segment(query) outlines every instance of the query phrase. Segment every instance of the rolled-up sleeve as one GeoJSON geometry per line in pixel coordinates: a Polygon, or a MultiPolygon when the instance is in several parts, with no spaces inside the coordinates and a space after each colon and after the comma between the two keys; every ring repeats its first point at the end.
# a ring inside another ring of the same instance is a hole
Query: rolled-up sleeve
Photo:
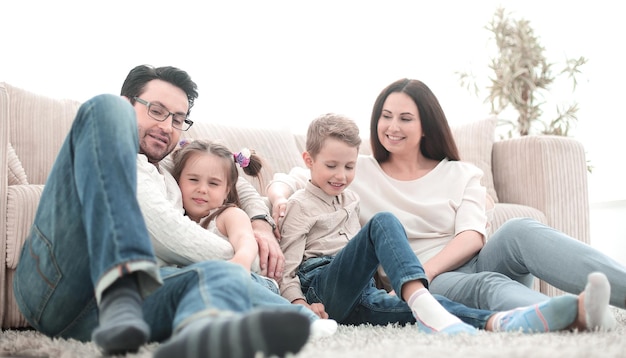
{"type": "Polygon", "coordinates": [[[486,230],[487,214],[485,209],[487,196],[486,189],[480,182],[483,175],[482,171],[478,168],[471,166],[465,166],[466,172],[459,177],[466,177],[466,183],[462,198],[456,212],[455,235],[463,231],[472,230],[481,233],[486,239],[486,230]]]}

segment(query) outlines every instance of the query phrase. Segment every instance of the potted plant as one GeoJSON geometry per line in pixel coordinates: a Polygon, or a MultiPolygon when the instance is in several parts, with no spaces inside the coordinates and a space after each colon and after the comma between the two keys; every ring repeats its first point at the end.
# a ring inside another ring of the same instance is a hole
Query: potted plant
{"type": "MultiPolygon", "coordinates": [[[[548,61],[544,54],[545,50],[527,19],[515,19],[501,6],[496,11],[490,23],[486,28],[491,34],[497,48],[497,54],[490,59],[489,68],[490,72],[485,102],[490,103],[492,113],[499,117],[499,127],[505,129],[503,137],[523,136],[537,134],[568,136],[570,130],[577,120],[578,104],[575,100],[565,105],[555,105],[556,115],[551,119],[546,119],[544,109],[547,104],[551,88],[555,81],[564,77],[569,81],[573,92],[577,85],[576,75],[580,74],[580,69],[588,60],[582,56],[576,59],[566,59],[565,64],[561,70],[555,73],[555,64],[548,61]],[[511,109],[515,110],[516,118],[501,118],[501,112],[511,109]]],[[[479,86],[474,74],[466,72],[457,72],[461,85],[479,96],[479,86]]]]}

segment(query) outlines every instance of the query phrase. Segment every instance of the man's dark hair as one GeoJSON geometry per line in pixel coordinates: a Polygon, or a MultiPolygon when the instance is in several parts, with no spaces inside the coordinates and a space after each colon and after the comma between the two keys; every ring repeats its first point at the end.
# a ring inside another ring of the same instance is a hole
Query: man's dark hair
{"type": "Polygon", "coordinates": [[[188,115],[198,95],[196,83],[192,81],[187,72],[172,66],[157,67],[157,68],[147,65],[139,65],[131,70],[127,76],[122,86],[121,95],[129,98],[132,105],[135,102],[134,97],[140,97],[145,90],[146,83],[156,79],[167,82],[183,90],[186,94],[188,99],[189,107],[188,115]]]}

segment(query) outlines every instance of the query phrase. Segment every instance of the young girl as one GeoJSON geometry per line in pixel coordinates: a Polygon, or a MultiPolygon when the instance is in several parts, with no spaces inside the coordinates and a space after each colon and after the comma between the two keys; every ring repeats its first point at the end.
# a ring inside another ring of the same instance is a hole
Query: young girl
{"type": "Polygon", "coordinates": [[[293,305],[278,294],[278,286],[277,281],[259,274],[258,249],[249,216],[239,207],[240,202],[236,187],[239,174],[237,164],[248,174],[258,178],[262,165],[262,159],[252,151],[244,149],[237,153],[233,153],[225,146],[217,142],[202,140],[194,141],[180,141],[181,148],[173,153],[173,167],[171,171],[179,186],[181,191],[185,213],[192,220],[230,242],[234,250],[234,255],[229,261],[241,265],[247,270],[252,272],[252,279],[261,285],[252,285],[256,290],[251,296],[255,297],[254,305],[293,309],[307,315],[312,321],[311,334],[313,338],[331,335],[336,331],[337,325],[334,320],[327,319],[328,315],[320,317],[307,307],[293,305]]]}
{"type": "Polygon", "coordinates": [[[257,255],[258,250],[248,215],[239,207],[240,203],[236,188],[238,176],[237,164],[243,169],[246,174],[257,177],[262,167],[262,161],[259,156],[247,149],[243,149],[238,153],[233,153],[225,146],[216,142],[195,140],[197,141],[181,141],[181,148],[173,153],[174,164],[172,174],[179,185],[181,191],[185,213],[188,217],[205,228],[212,231],[231,243],[236,254],[230,261],[241,265],[249,271],[259,272],[257,255]]]}

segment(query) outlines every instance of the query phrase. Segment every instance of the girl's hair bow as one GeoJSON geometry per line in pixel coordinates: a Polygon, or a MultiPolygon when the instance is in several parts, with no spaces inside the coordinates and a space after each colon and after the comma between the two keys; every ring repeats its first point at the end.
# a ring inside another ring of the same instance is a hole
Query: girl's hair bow
{"type": "Polygon", "coordinates": [[[234,158],[235,162],[239,164],[241,168],[245,168],[250,164],[250,160],[251,152],[248,148],[244,148],[238,153],[233,153],[234,158]]]}

